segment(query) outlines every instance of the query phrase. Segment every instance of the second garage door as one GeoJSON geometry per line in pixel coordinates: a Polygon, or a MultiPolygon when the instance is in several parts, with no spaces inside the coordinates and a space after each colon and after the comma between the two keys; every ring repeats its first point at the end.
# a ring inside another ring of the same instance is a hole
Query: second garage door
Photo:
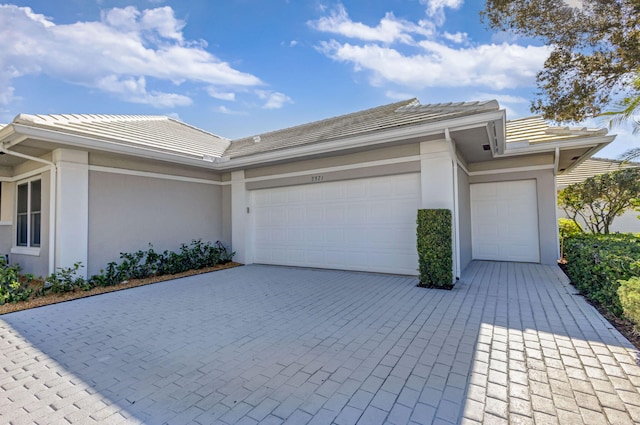
{"type": "Polygon", "coordinates": [[[252,192],[252,212],[254,216],[255,263],[355,270],[417,275],[416,232],[416,217],[420,202],[420,174],[401,175],[322,183],[258,190],[252,192]]]}
{"type": "Polygon", "coordinates": [[[474,259],[503,261],[536,262],[540,261],[539,250],[538,217],[536,180],[531,180],[471,184],[472,229],[472,250],[474,259]]]}

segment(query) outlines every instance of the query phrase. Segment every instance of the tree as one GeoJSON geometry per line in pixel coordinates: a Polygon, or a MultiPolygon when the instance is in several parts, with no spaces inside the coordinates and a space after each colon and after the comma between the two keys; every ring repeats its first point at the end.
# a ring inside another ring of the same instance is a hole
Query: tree
{"type": "MultiPolygon", "coordinates": [[[[609,111],[602,114],[604,116],[611,117],[609,124],[611,127],[622,124],[623,122],[632,121],[633,127],[633,134],[637,134],[640,133],[640,120],[636,117],[640,112],[640,73],[637,73],[632,83],[632,85],[635,91],[634,95],[625,97],[624,99],[616,104],[617,110],[609,111]]],[[[640,158],[640,148],[632,148],[622,154],[622,159],[625,161],[632,161],[640,158]]]]}
{"type": "Polygon", "coordinates": [[[627,209],[640,206],[640,168],[629,168],[591,177],[582,182],[571,185],[561,190],[558,196],[558,204],[576,224],[581,225],[578,219],[579,217],[586,226],[592,233],[599,233],[608,234],[612,223],[615,217],[622,215],[627,209]]]}
{"type": "Polygon", "coordinates": [[[485,10],[480,14],[493,30],[509,31],[522,36],[537,39],[550,46],[551,52],[541,71],[537,75],[538,92],[531,106],[533,112],[540,113],[547,119],[558,121],[578,121],[599,115],[615,98],[628,94],[631,98],[640,96],[640,87],[632,84],[640,69],[640,0],[487,0],[485,10]]]}

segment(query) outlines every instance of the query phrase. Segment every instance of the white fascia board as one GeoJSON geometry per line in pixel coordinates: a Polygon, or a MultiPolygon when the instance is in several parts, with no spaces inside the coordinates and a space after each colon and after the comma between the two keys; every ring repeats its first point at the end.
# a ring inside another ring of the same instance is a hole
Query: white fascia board
{"type": "Polygon", "coordinates": [[[25,136],[23,139],[29,138],[72,146],[87,149],[87,148],[110,152],[135,156],[200,167],[207,168],[214,168],[210,162],[195,158],[188,158],[175,154],[162,153],[154,150],[141,147],[129,146],[119,144],[112,142],[108,142],[84,136],[73,135],[53,130],[43,129],[31,127],[19,124],[13,124],[16,133],[25,136]]]}
{"type": "Polygon", "coordinates": [[[0,129],[0,142],[6,139],[10,139],[8,138],[15,133],[15,132],[13,128],[13,124],[8,124],[0,129]]]}
{"type": "Polygon", "coordinates": [[[545,152],[554,152],[556,148],[562,150],[585,147],[598,147],[599,150],[614,140],[616,136],[603,136],[599,137],[591,137],[583,139],[578,139],[567,141],[542,143],[538,145],[532,145],[525,147],[514,148],[505,150],[504,154],[495,157],[504,157],[522,155],[545,152]]]}
{"type": "Polygon", "coordinates": [[[504,118],[504,111],[493,111],[449,120],[438,121],[396,129],[363,134],[318,144],[309,144],[293,148],[261,153],[245,157],[234,158],[223,164],[217,163],[215,169],[220,170],[228,170],[241,169],[252,165],[265,164],[273,161],[277,161],[347,149],[378,145],[423,136],[429,136],[437,134],[444,134],[446,128],[452,131],[486,126],[488,122],[504,118]]]}

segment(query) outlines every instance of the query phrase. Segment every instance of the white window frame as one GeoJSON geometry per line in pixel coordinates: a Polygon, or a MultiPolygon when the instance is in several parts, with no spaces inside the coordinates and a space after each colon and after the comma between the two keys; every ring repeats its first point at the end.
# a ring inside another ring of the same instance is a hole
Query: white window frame
{"type": "Polygon", "coordinates": [[[43,189],[41,176],[34,176],[34,177],[16,182],[15,184],[14,207],[14,221],[16,224],[13,236],[13,242],[11,252],[13,254],[39,256],[42,243],[42,191],[43,189]],[[36,181],[40,181],[41,198],[40,221],[40,234],[41,236],[40,245],[36,246],[31,246],[31,218],[32,214],[31,205],[31,197],[32,183],[36,181]],[[19,229],[18,228],[18,205],[19,187],[27,183],[27,245],[18,245],[17,242],[19,229]]]}

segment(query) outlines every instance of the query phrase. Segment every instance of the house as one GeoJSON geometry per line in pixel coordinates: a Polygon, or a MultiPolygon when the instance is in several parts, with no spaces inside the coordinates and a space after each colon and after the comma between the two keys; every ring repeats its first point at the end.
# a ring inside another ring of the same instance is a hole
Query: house
{"type": "Polygon", "coordinates": [[[506,123],[505,111],[494,101],[421,105],[416,98],[384,106],[238,140],[229,140],[167,117],[118,115],[19,115],[0,131],[0,177],[1,187],[0,248],[27,271],[42,275],[79,261],[86,266],[85,273],[92,275],[123,253],[147,248],[149,242],[158,250],[177,249],[180,243],[198,239],[231,243],[238,262],[354,270],[417,275],[416,212],[418,208],[447,208],[453,211],[454,269],[456,277],[472,259],[555,264],[558,257],[555,175],[567,171],[613,140],[604,130],[552,129],[539,117],[506,123]]]}
{"type": "MultiPolygon", "coordinates": [[[[616,160],[600,158],[589,158],[580,164],[568,173],[558,175],[557,182],[557,187],[559,191],[569,185],[581,182],[588,178],[626,168],[633,168],[640,167],[640,163],[636,162],[627,162],[616,160]]],[[[611,226],[610,231],[614,232],[629,233],[640,233],[640,212],[633,209],[629,209],[619,216],[615,218],[611,226]]],[[[558,210],[559,217],[567,217],[566,213],[560,207],[558,210]]]]}

